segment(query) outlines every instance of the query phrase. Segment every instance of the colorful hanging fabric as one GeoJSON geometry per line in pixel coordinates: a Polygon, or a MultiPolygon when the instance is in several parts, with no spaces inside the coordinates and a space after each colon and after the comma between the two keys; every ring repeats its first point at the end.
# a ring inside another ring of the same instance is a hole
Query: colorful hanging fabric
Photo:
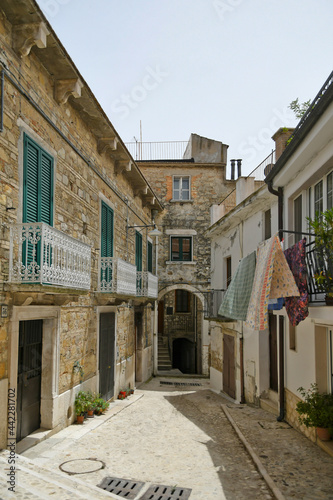
{"type": "Polygon", "coordinates": [[[275,235],[260,246],[257,251],[257,264],[251,298],[249,304],[246,325],[251,328],[257,330],[263,330],[268,328],[268,307],[269,299],[278,299],[282,297],[299,296],[299,292],[292,274],[283,253],[279,238],[275,235]]]}
{"type": "Polygon", "coordinates": [[[248,306],[252,290],[256,264],[256,252],[253,252],[241,260],[225,294],[219,309],[218,314],[232,319],[245,320],[247,315],[248,306]]]}
{"type": "Polygon", "coordinates": [[[297,325],[307,317],[309,313],[308,308],[308,304],[309,300],[307,284],[307,268],[305,258],[306,239],[304,238],[291,247],[285,250],[284,254],[292,273],[300,293],[300,297],[292,297],[286,298],[285,303],[286,310],[290,321],[293,326],[297,325]]]}

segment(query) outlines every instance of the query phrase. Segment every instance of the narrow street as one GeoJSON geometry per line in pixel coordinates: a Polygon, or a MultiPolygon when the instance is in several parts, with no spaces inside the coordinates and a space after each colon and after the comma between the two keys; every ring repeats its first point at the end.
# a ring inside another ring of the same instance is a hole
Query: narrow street
{"type": "MultiPolygon", "coordinates": [[[[260,460],[269,459],[264,465],[278,488],[282,491],[281,498],[314,499],[333,499],[332,481],[333,459],[286,424],[275,425],[275,417],[261,410],[233,404],[209,389],[208,379],[170,378],[158,377],[143,385],[135,391],[132,404],[128,404],[110,418],[96,428],[86,432],[84,428],[97,422],[98,416],[82,425],[73,425],[23,453],[28,458],[37,466],[42,466],[59,474],[59,466],[67,462],[62,468],[71,467],[72,477],[96,486],[107,476],[151,484],[163,485],[191,490],[189,500],[214,500],[268,499],[274,497],[230,423],[221,406],[225,405],[250,442],[253,436],[252,448],[257,444],[260,460]],[[91,472],[84,468],[86,458],[93,458],[105,462],[105,468],[91,472]],[[285,440],[291,444],[290,450],[285,449],[285,440]],[[279,450],[279,446],[284,447],[284,455],[279,450]],[[319,478],[318,469],[322,472],[319,478]]],[[[44,498],[58,498],[56,493],[48,494],[44,498]]],[[[141,495],[126,498],[141,498],[141,495]]],[[[68,479],[68,474],[61,472],[68,479]]]]}

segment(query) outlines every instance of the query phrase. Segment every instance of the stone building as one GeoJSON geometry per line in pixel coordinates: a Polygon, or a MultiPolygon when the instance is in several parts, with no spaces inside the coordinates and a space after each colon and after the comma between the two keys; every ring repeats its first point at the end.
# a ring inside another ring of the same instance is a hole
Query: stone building
{"type": "Polygon", "coordinates": [[[156,216],[157,225],[163,234],[159,237],[158,258],[159,292],[158,297],[158,333],[159,341],[158,370],[177,368],[183,373],[191,373],[208,374],[209,366],[209,346],[210,342],[208,324],[206,317],[208,300],[211,288],[210,275],[211,249],[205,233],[210,223],[210,208],[212,204],[217,204],[231,192],[235,184],[233,180],[226,180],[227,146],[223,143],[192,134],[182,159],[174,160],[146,160],[138,161],[139,168],[147,179],[163,204],[165,210],[156,216]]]}
{"type": "Polygon", "coordinates": [[[0,447],[7,447],[7,436],[15,436],[19,442],[38,428],[55,430],[74,422],[73,402],[78,389],[98,391],[107,399],[117,396],[118,391],[148,378],[153,372],[152,328],[153,324],[152,304],[157,296],[157,278],[152,272],[154,240],[148,235],[152,226],[152,215],[162,210],[162,206],[140,170],[49,24],[33,0],[2,0],[0,9],[1,71],[0,174],[0,216],[1,236],[0,251],[1,307],[0,330],[0,405],[2,409],[8,408],[8,420],[2,417],[0,425],[0,447]]]}

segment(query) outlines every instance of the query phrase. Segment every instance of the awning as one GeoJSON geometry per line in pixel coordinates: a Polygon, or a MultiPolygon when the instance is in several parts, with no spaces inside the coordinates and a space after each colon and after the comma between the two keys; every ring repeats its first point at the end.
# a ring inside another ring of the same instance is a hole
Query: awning
{"type": "Polygon", "coordinates": [[[294,278],[284,255],[278,236],[274,235],[273,237],[263,243],[257,250],[257,263],[252,292],[245,325],[255,330],[265,330],[268,326],[268,307],[269,299],[278,299],[282,297],[299,297],[300,294],[294,278]]]}

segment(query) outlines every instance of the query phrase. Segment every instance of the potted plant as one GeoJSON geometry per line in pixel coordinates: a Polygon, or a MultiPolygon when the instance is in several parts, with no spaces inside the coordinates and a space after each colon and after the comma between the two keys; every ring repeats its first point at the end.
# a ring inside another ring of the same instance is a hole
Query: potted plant
{"type": "Polygon", "coordinates": [[[317,384],[313,383],[308,391],[302,387],[298,388],[298,391],[304,399],[296,404],[296,410],[299,415],[299,421],[307,427],[316,427],[317,436],[322,440],[329,440],[331,436],[331,432],[333,429],[333,395],[319,392],[317,384]]]}
{"type": "Polygon", "coordinates": [[[85,413],[87,410],[87,397],[85,392],[83,391],[79,391],[75,399],[74,404],[75,411],[77,418],[77,422],[83,424],[83,422],[85,417],[85,413]]]}
{"type": "Polygon", "coordinates": [[[319,291],[325,293],[325,300],[328,305],[333,305],[333,207],[321,213],[317,212],[313,219],[307,217],[310,229],[312,229],[314,236],[315,260],[316,270],[314,277],[318,285],[319,291]]]}
{"type": "Polygon", "coordinates": [[[88,417],[92,418],[94,416],[94,412],[96,407],[96,396],[90,392],[88,392],[86,396],[87,406],[87,413],[88,417]]]}
{"type": "Polygon", "coordinates": [[[100,414],[107,410],[109,406],[109,403],[104,399],[100,397],[99,397],[95,399],[95,412],[96,414],[100,414]]]}

